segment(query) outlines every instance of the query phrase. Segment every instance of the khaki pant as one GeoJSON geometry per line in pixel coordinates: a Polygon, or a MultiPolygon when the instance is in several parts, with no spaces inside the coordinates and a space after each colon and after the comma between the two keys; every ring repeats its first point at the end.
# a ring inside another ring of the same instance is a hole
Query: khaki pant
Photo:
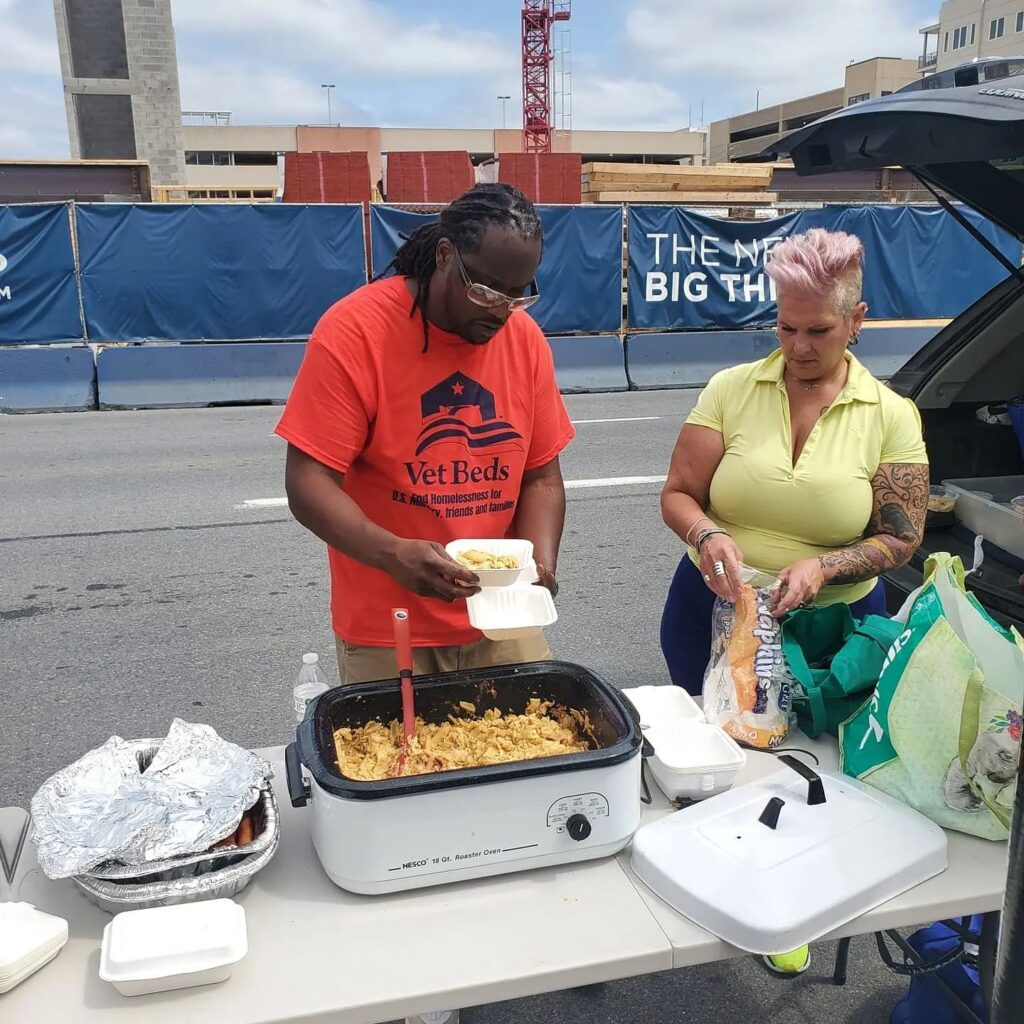
{"type": "MultiPolygon", "coordinates": [[[[535,636],[511,640],[495,641],[484,638],[474,643],[463,645],[413,648],[413,669],[415,677],[462,670],[538,661],[551,660],[551,653],[543,633],[535,636]]],[[[394,648],[387,647],[352,645],[336,637],[339,671],[342,684],[365,682],[398,677],[394,648]]]]}

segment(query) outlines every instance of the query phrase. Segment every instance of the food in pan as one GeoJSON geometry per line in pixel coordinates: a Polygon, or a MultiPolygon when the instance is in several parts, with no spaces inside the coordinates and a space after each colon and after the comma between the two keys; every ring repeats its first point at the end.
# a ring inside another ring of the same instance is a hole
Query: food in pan
{"type": "Polygon", "coordinates": [[[952,511],[956,504],[956,496],[948,492],[941,492],[937,493],[933,491],[929,496],[928,501],[928,511],[941,513],[952,511]]]}
{"type": "Polygon", "coordinates": [[[500,555],[477,549],[469,549],[460,552],[455,556],[457,561],[464,566],[474,570],[520,569],[521,567],[518,559],[511,555],[500,555]]]}
{"type": "Polygon", "coordinates": [[[221,849],[229,847],[240,847],[246,845],[255,839],[257,832],[252,809],[244,813],[236,830],[213,845],[210,849],[221,849]]]}
{"type": "MultiPolygon", "coordinates": [[[[417,719],[415,736],[411,739],[409,753],[400,774],[404,776],[513,762],[581,752],[590,748],[591,726],[585,713],[533,697],[522,714],[503,713],[493,708],[474,718],[449,717],[443,723],[433,724],[417,719]]],[[[397,777],[403,742],[402,722],[393,721],[388,724],[372,721],[355,728],[344,727],[335,730],[334,737],[338,768],[345,777],[360,781],[374,781],[397,777]]]]}

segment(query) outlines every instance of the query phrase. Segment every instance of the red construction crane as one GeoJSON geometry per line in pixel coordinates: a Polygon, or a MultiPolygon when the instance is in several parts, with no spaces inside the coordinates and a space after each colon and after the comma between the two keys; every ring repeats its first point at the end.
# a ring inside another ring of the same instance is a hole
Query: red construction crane
{"type": "Polygon", "coordinates": [[[551,31],[553,23],[570,19],[570,0],[524,0],[522,11],[522,52],[524,151],[528,153],[545,153],[551,151],[552,115],[551,90],[551,68],[552,60],[551,31]]]}

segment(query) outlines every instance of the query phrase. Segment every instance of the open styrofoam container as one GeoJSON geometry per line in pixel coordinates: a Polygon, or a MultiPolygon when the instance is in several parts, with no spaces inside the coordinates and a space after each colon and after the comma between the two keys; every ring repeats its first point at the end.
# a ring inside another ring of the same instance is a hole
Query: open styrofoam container
{"type": "Polygon", "coordinates": [[[628,699],[636,709],[640,717],[640,727],[644,730],[665,722],[686,721],[706,722],[703,711],[689,693],[676,685],[648,685],[621,689],[622,695],[628,699]]]}
{"type": "Polygon", "coordinates": [[[786,768],[714,799],[682,810],[640,828],[632,840],[631,866],[640,880],[677,912],[729,943],[752,953],[776,954],[810,943],[947,868],[947,838],[943,830],[924,816],[856,779],[820,772],[823,801],[811,803],[809,782],[786,768]]]}
{"type": "Polygon", "coordinates": [[[21,902],[2,902],[0,906],[0,995],[11,990],[57,956],[68,940],[68,924],[64,919],[38,911],[32,904],[21,902]]]}
{"type": "Polygon", "coordinates": [[[138,995],[218,983],[228,979],[235,965],[244,958],[248,949],[244,908],[229,899],[219,899],[119,913],[104,929],[99,974],[102,979],[111,983],[124,995],[138,995]]]}
{"type": "Polygon", "coordinates": [[[477,575],[481,588],[506,587],[519,583],[524,570],[529,568],[533,559],[533,545],[530,540],[507,539],[462,539],[450,542],[445,549],[449,556],[457,560],[457,556],[464,551],[473,550],[483,551],[489,554],[514,557],[518,564],[516,568],[504,569],[470,569],[477,575]]]}
{"type": "Polygon", "coordinates": [[[722,728],[695,720],[658,723],[643,732],[655,750],[648,762],[659,786],[670,799],[702,800],[725,792],[731,788],[739,772],[746,764],[747,754],[722,728]]]}
{"type": "Polygon", "coordinates": [[[557,621],[557,612],[551,595],[546,587],[525,583],[519,583],[509,587],[486,589],[468,599],[467,606],[470,623],[487,637],[495,641],[519,638],[538,634],[546,627],[557,621]]]}

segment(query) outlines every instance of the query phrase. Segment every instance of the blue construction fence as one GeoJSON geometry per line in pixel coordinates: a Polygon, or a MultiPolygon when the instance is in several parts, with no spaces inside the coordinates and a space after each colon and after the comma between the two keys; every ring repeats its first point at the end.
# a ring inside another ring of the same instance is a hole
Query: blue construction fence
{"type": "MultiPolygon", "coordinates": [[[[409,233],[438,214],[378,205],[370,207],[368,238],[360,205],[238,204],[60,204],[0,207],[0,409],[27,408],[24,397],[12,401],[29,365],[43,382],[87,372],[85,357],[12,356],[10,346],[205,342],[174,354],[100,347],[89,388],[103,406],[103,361],[131,363],[119,381],[135,379],[146,394],[135,403],[122,385],[116,405],[150,405],[146,373],[157,392],[166,376],[204,383],[187,391],[196,401],[175,401],[182,389],[164,388],[162,404],[204,404],[208,401],[282,400],[299,347],[287,342],[306,338],[325,308],[366,282],[367,242],[373,273],[382,272],[409,233]],[[252,353],[224,342],[255,343],[252,353]]],[[[773,247],[787,235],[818,226],[855,233],[865,243],[865,295],[872,319],[903,320],[952,318],[1004,278],[1007,270],[941,208],[904,206],[826,207],[763,221],[720,221],[680,206],[540,206],[546,242],[537,284],[543,299],[531,310],[551,342],[566,390],[699,385],[717,368],[763,348],[774,313],[772,285],[763,269],[773,247]]],[[[891,328],[874,359],[880,371],[909,357],[936,328],[891,328]]],[[[1021,261],[1021,243],[984,218],[964,208],[972,223],[1015,265],[1021,261]]],[[[47,408],[34,379],[23,383],[47,408]]]]}

